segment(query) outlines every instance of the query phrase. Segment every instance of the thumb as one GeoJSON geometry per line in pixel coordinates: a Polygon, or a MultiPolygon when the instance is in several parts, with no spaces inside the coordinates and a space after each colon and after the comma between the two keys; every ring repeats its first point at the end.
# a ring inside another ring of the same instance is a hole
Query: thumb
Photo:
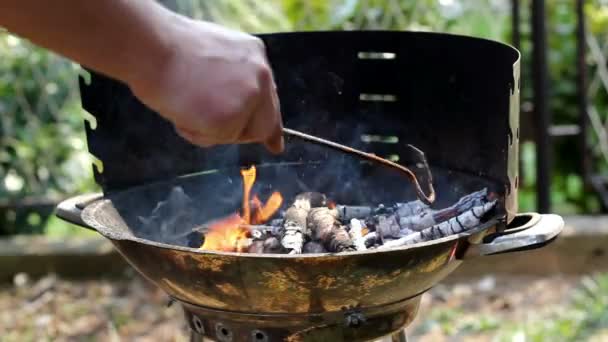
{"type": "Polygon", "coordinates": [[[270,136],[264,143],[266,147],[271,153],[276,154],[282,153],[284,150],[284,144],[283,127],[280,122],[276,127],[273,132],[270,136]]]}

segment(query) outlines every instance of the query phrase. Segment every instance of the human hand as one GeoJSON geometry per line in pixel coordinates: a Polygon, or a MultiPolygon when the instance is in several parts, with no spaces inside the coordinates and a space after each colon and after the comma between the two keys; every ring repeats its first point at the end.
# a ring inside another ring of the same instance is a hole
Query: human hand
{"type": "Polygon", "coordinates": [[[219,144],[246,143],[262,143],[273,153],[283,152],[284,145],[279,102],[270,66],[266,56],[264,44],[259,38],[214,24],[181,17],[174,17],[162,38],[170,48],[166,54],[160,53],[161,61],[156,68],[134,73],[129,85],[136,96],[145,104],[173,123],[178,133],[191,143],[206,147],[219,144]]]}

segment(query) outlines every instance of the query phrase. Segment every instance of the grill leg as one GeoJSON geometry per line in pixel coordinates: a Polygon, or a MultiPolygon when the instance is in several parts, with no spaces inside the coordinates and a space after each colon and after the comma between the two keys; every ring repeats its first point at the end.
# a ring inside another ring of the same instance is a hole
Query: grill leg
{"type": "Polygon", "coordinates": [[[375,340],[372,342],[407,342],[407,339],[405,329],[403,329],[399,331],[394,333],[395,334],[388,335],[380,339],[375,340]]]}
{"type": "Polygon", "coordinates": [[[190,335],[189,342],[204,342],[204,340],[203,336],[197,333],[193,330],[191,328],[190,333],[190,335]]]}
{"type": "Polygon", "coordinates": [[[407,342],[407,338],[406,334],[405,329],[403,329],[398,332],[392,335],[391,338],[391,342],[407,342]]]}

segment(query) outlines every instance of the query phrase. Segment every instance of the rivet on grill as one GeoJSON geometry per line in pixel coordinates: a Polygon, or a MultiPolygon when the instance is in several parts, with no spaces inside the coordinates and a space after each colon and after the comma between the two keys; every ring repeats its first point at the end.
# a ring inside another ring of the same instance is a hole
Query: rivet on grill
{"type": "Polygon", "coordinates": [[[225,326],[221,323],[217,323],[215,327],[217,339],[221,342],[228,342],[232,341],[233,336],[232,331],[231,331],[225,326]]]}
{"type": "Polygon", "coordinates": [[[192,317],[192,321],[194,328],[195,331],[201,335],[205,333],[204,325],[203,324],[199,317],[193,315],[192,317]]]}
{"type": "Polygon", "coordinates": [[[253,330],[251,335],[252,339],[250,339],[254,342],[266,342],[268,341],[268,337],[267,334],[260,330],[256,330],[253,330]]]}
{"type": "Polygon", "coordinates": [[[350,307],[345,313],[345,325],[348,327],[355,328],[359,327],[365,323],[366,322],[366,318],[364,314],[362,313],[358,307],[353,307],[355,308],[350,307]]]}

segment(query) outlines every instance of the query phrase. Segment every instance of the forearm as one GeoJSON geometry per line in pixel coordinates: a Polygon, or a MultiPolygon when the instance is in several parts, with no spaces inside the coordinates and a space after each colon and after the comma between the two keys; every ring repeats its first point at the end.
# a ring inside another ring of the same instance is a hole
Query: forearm
{"type": "Polygon", "coordinates": [[[18,0],[0,0],[0,25],[16,35],[23,37],[38,45],[57,52],[85,66],[126,82],[143,77],[148,73],[153,73],[165,59],[169,58],[172,43],[167,32],[169,27],[179,20],[177,16],[152,0],[58,0],[54,1],[18,0]]]}

